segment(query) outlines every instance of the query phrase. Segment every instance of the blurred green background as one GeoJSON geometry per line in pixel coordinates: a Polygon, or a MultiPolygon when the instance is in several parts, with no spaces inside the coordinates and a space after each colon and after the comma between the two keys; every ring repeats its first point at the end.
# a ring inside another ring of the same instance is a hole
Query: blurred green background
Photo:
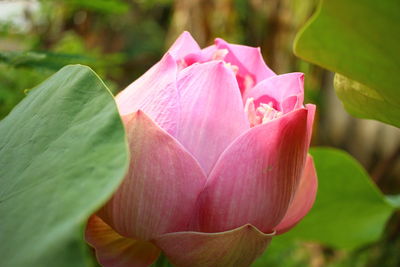
{"type": "MultiPolygon", "coordinates": [[[[378,122],[353,118],[345,112],[333,89],[333,73],[299,59],[292,52],[293,40],[299,29],[315,11],[318,0],[175,0],[90,0],[28,1],[0,1],[0,118],[4,118],[29,90],[67,64],[84,64],[94,69],[114,93],[123,89],[160,59],[166,49],[183,30],[189,30],[202,47],[212,44],[214,38],[221,37],[230,42],[261,47],[266,63],[278,74],[295,71],[305,72],[306,102],[317,103],[318,110],[312,145],[337,147],[346,150],[364,166],[380,189],[386,194],[400,194],[400,134],[397,128],[378,122]]],[[[380,241],[351,251],[334,249],[317,243],[298,243],[282,248],[271,249],[269,263],[276,266],[400,266],[400,215],[398,211],[392,217],[380,241]]]]}

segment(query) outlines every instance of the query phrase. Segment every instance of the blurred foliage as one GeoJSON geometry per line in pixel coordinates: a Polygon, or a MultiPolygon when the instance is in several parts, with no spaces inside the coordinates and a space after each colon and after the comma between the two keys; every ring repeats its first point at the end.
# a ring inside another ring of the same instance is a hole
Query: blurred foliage
{"type": "Polygon", "coordinates": [[[77,54],[65,54],[57,53],[41,52],[37,52],[21,51],[23,52],[15,51],[6,51],[0,53],[0,62],[1,62],[14,68],[23,67],[40,69],[38,68],[53,70],[58,70],[64,66],[72,63],[78,61],[82,63],[90,64],[94,60],[85,56],[77,54]]]}
{"type": "Polygon", "coordinates": [[[58,1],[42,0],[38,11],[26,9],[23,16],[29,26],[26,30],[20,25],[4,22],[0,23],[0,118],[5,116],[24,96],[24,91],[31,88],[52,74],[63,66],[69,64],[83,64],[92,67],[105,81],[112,91],[116,92],[120,90],[144,72],[161,57],[165,46],[164,41],[166,35],[168,18],[165,13],[171,9],[171,3],[167,1],[123,1],[119,0],[71,1],[58,1]]]}
{"type": "MultiPolygon", "coordinates": [[[[279,72],[300,70],[307,74],[314,71],[315,67],[307,63],[296,60],[291,53],[291,45],[288,39],[294,38],[294,32],[307,18],[314,5],[315,0],[303,1],[285,1],[284,6],[280,6],[279,1],[250,1],[245,0],[225,1],[208,1],[134,0],[129,1],[117,0],[97,0],[93,1],[67,0],[56,1],[42,0],[38,11],[26,9],[23,16],[29,26],[23,29],[11,23],[0,23],[0,92],[0,118],[5,116],[18,101],[24,97],[23,91],[32,87],[64,65],[72,63],[85,64],[94,69],[114,92],[121,90],[155,63],[162,55],[166,47],[185,29],[191,31],[202,46],[209,45],[215,37],[220,36],[232,42],[244,43],[261,47],[269,64],[279,72]],[[22,76],[25,82],[13,82],[22,76]],[[290,12],[294,7],[299,12],[290,12]],[[289,21],[288,16],[295,18],[289,21]],[[266,26],[273,23],[273,27],[266,26]]],[[[317,102],[316,94],[320,79],[311,78],[306,80],[312,102],[317,102]]],[[[306,77],[317,77],[308,74],[306,77]]]]}

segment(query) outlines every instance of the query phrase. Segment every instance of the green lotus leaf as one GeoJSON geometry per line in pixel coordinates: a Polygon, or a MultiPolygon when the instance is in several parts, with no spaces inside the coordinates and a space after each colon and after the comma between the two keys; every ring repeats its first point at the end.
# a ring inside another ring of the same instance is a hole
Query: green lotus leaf
{"type": "Polygon", "coordinates": [[[23,99],[0,124],[0,231],[1,235],[0,254],[0,266],[10,267],[29,266],[87,266],[86,252],[82,231],[87,218],[101,206],[112,194],[124,177],[128,164],[128,150],[123,126],[113,97],[99,77],[88,67],[75,65],[65,67],[47,80],[29,92],[28,96],[23,99]]]}
{"type": "Polygon", "coordinates": [[[297,243],[307,241],[317,242],[338,249],[354,249],[378,240],[381,236],[388,220],[395,210],[399,202],[398,195],[389,199],[383,195],[360,164],[346,152],[336,149],[335,148],[313,148],[309,151],[313,156],[318,176],[318,190],[316,200],[312,209],[298,225],[288,232],[280,236],[274,237],[271,244],[262,257],[255,262],[253,266],[289,266],[291,258],[287,257],[293,250],[297,243]]]}
{"type": "Polygon", "coordinates": [[[399,51],[400,35],[400,22],[399,18],[400,6],[400,1],[394,0],[377,1],[373,0],[321,0],[320,5],[316,13],[298,34],[295,41],[294,50],[296,55],[308,61],[345,76],[352,80],[362,84],[364,89],[360,91],[350,86],[343,92],[342,82],[337,89],[339,96],[350,113],[358,117],[376,119],[400,127],[400,122],[398,110],[400,110],[400,91],[398,86],[400,82],[400,55],[399,51]],[[370,95],[379,96],[379,100],[369,97],[370,95]]]}
{"type": "Polygon", "coordinates": [[[400,105],[396,105],[389,102],[384,99],[379,90],[373,90],[373,89],[339,74],[336,74],[334,81],[336,92],[338,96],[342,101],[347,111],[355,116],[362,118],[379,120],[380,121],[400,127],[400,105]]]}

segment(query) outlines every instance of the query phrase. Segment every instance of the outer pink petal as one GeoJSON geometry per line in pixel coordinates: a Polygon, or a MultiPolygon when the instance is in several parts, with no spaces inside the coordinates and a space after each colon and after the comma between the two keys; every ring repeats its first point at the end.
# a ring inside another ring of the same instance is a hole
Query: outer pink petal
{"type": "Polygon", "coordinates": [[[289,230],[293,227],[306,215],[313,205],[316,195],[318,182],[316,172],[313,161],[312,157],[308,156],[304,170],[299,184],[296,192],[287,212],[285,216],[275,229],[280,234],[285,232],[289,230]]]}
{"type": "Polygon", "coordinates": [[[148,266],[156,260],[160,254],[160,250],[151,243],[146,241],[141,241],[124,237],[115,232],[112,228],[105,223],[97,216],[93,216],[89,219],[85,234],[85,239],[96,251],[96,256],[100,264],[105,267],[144,267],[148,266]]]}
{"type": "Polygon", "coordinates": [[[201,50],[199,46],[189,32],[185,31],[177,38],[177,39],[168,51],[175,59],[176,60],[183,59],[186,55],[190,54],[197,53],[201,50]]]}
{"type": "Polygon", "coordinates": [[[142,76],[117,95],[116,100],[121,115],[125,115],[136,111],[140,109],[144,111],[161,127],[171,134],[175,134],[178,126],[179,114],[179,98],[176,86],[177,65],[174,59],[168,52],[160,61],[142,76]]]}
{"type": "Polygon", "coordinates": [[[217,232],[229,230],[248,223],[252,224],[263,232],[271,232],[277,224],[281,221],[285,214],[299,182],[305,162],[308,144],[307,135],[307,109],[299,109],[270,122],[255,127],[236,139],[222,154],[210,175],[205,189],[202,193],[199,200],[199,214],[198,221],[200,231],[209,232],[217,232]]]}
{"type": "Polygon", "coordinates": [[[249,266],[255,259],[261,255],[270,242],[273,235],[267,235],[262,233],[253,226],[248,224],[233,230],[219,233],[182,232],[166,234],[158,238],[154,241],[158,247],[160,247],[171,262],[177,267],[204,267],[249,266]]]}
{"type": "Polygon", "coordinates": [[[289,73],[285,74],[274,76],[264,80],[251,89],[245,92],[243,99],[245,100],[250,97],[254,98],[255,102],[260,102],[267,103],[272,100],[272,102],[276,102],[278,104],[278,108],[285,113],[289,112],[295,109],[297,109],[303,106],[304,96],[304,73],[289,73]]]}
{"type": "Polygon", "coordinates": [[[248,73],[252,74],[255,79],[255,83],[260,82],[265,79],[276,75],[265,63],[260,51],[260,48],[246,46],[233,44],[228,43],[222,39],[217,38],[215,41],[215,45],[216,45],[218,49],[227,49],[229,52],[225,58],[225,61],[229,62],[239,67],[239,74],[244,76],[248,73]]]}
{"type": "Polygon", "coordinates": [[[177,139],[197,158],[206,173],[209,172],[219,156],[226,147],[238,136],[249,128],[249,125],[245,115],[240,93],[233,71],[225,66],[223,62],[219,61],[214,61],[201,64],[195,64],[183,70],[178,77],[178,89],[180,93],[181,105],[181,118],[177,135],[177,139]]]}
{"type": "Polygon", "coordinates": [[[313,125],[316,109],[316,106],[313,104],[307,104],[306,107],[307,111],[308,109],[307,124],[307,136],[308,144],[307,149],[309,145],[310,146],[311,141],[312,137],[313,125]]]}
{"type": "Polygon", "coordinates": [[[201,168],[195,159],[173,138],[155,124],[143,112],[139,112],[123,117],[129,140],[131,159],[129,171],[122,184],[109,202],[99,211],[99,216],[114,229],[123,236],[148,240],[156,236],[169,232],[186,230],[189,221],[192,216],[196,200],[205,183],[206,178],[201,168]]]}

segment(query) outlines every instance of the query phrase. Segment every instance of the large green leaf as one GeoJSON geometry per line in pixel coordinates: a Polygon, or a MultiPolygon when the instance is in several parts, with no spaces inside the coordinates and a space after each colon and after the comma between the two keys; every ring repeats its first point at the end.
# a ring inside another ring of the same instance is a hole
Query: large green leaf
{"type": "Polygon", "coordinates": [[[353,248],[378,240],[384,229],[386,223],[394,209],[375,185],[367,173],[358,162],[345,152],[336,149],[328,148],[314,148],[309,152],[313,155],[319,181],[317,197],[316,201],[310,213],[291,231],[287,234],[286,238],[291,238],[304,240],[317,241],[339,248],[353,248]]]}
{"type": "Polygon", "coordinates": [[[389,203],[394,207],[399,210],[400,210],[400,194],[396,195],[387,195],[386,198],[389,203]]]}
{"type": "Polygon", "coordinates": [[[275,237],[263,256],[253,266],[263,266],[267,263],[273,266],[287,266],[279,264],[279,260],[290,252],[296,242],[307,241],[315,241],[335,248],[352,249],[378,240],[382,233],[389,218],[395,210],[398,201],[396,196],[390,202],[373,183],[367,173],[358,162],[345,152],[330,148],[313,148],[310,152],[313,156],[318,176],[318,191],[315,203],[308,215],[294,228],[284,235],[275,237]]]}
{"type": "MultiPolygon", "coordinates": [[[[340,97],[348,111],[358,117],[377,119],[400,127],[400,119],[398,111],[400,107],[400,90],[398,86],[400,82],[400,54],[399,50],[400,36],[400,0],[386,0],[382,1],[370,0],[322,0],[319,8],[314,16],[299,33],[296,39],[294,48],[295,54],[306,60],[343,75],[362,84],[363,88],[347,86],[345,92],[341,84],[337,89],[340,97]],[[374,115],[375,111],[383,114],[374,115]]],[[[351,84],[351,80],[345,84],[351,84]]]]}
{"type": "Polygon", "coordinates": [[[374,119],[377,120],[400,127],[400,105],[393,104],[385,100],[378,90],[373,90],[373,89],[339,74],[336,74],[334,81],[336,92],[338,96],[342,101],[347,111],[355,116],[362,118],[374,119]]]}
{"type": "Polygon", "coordinates": [[[89,215],[94,212],[107,200],[122,180],[128,164],[128,153],[124,129],[112,96],[103,83],[93,71],[87,67],[75,65],[65,67],[29,93],[0,124],[0,231],[1,235],[0,254],[0,266],[8,267],[29,266],[86,266],[84,245],[82,241],[82,228],[89,215]]]}

